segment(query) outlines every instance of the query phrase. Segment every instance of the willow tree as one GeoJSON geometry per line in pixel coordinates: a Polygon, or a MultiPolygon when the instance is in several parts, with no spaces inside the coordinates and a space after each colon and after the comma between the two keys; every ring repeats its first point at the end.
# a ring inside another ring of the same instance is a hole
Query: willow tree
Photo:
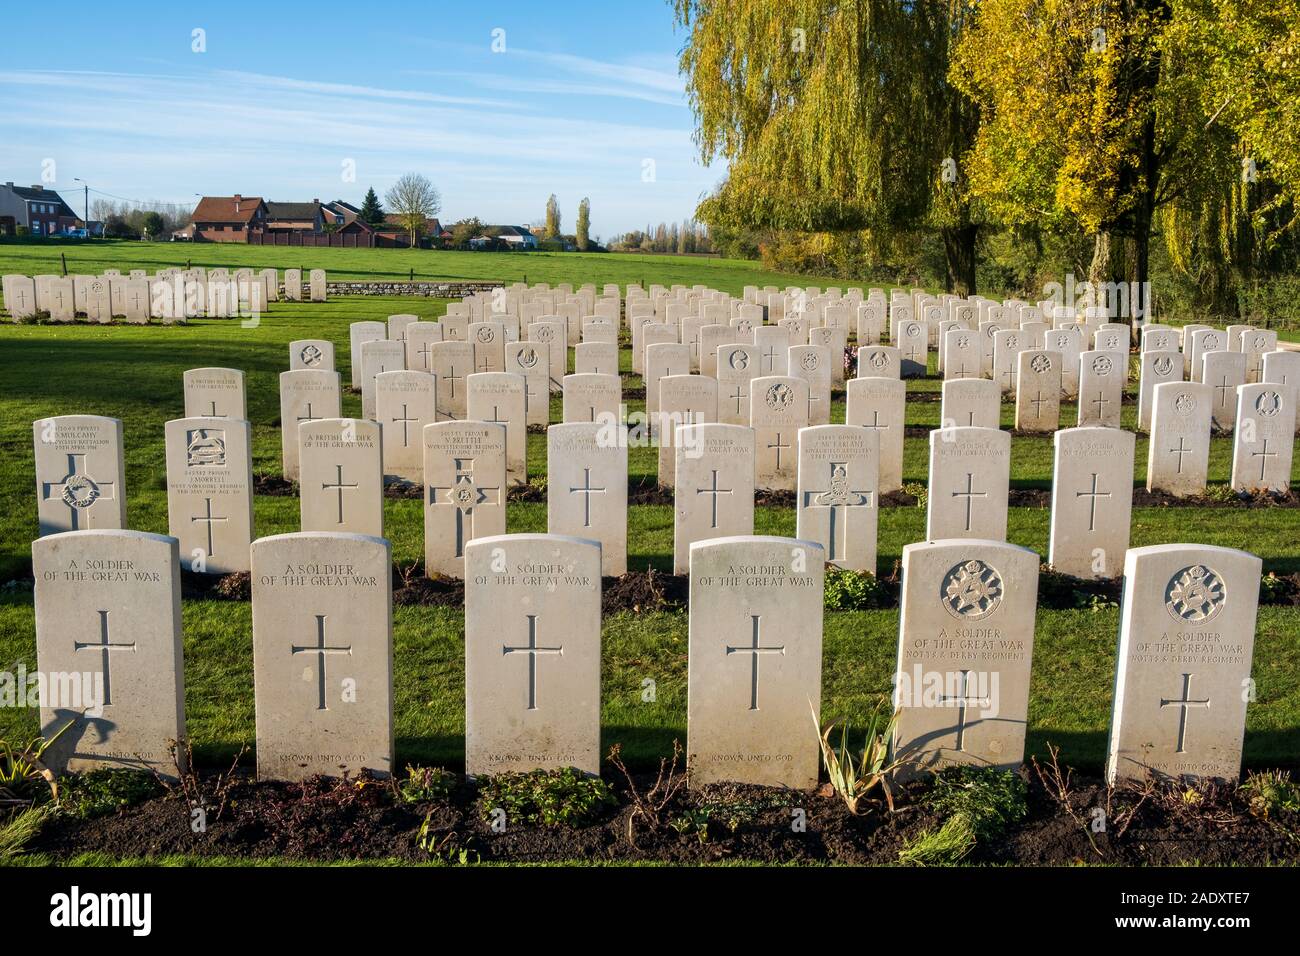
{"type": "Polygon", "coordinates": [[[730,165],[727,180],[697,213],[711,227],[828,232],[870,230],[876,234],[935,227],[943,235],[949,288],[965,294],[975,291],[975,258],[980,219],[971,204],[961,160],[972,143],[979,121],[972,101],[948,82],[948,55],[968,16],[968,4],[945,0],[674,0],[679,25],[688,33],[680,61],[697,121],[696,140],[705,163],[721,158],[730,165]]]}

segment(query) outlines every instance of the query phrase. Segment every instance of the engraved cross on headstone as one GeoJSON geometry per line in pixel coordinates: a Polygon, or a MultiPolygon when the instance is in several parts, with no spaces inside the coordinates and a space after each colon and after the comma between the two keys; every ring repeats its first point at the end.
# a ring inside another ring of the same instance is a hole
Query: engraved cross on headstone
{"type": "Polygon", "coordinates": [[[110,640],[109,610],[99,610],[100,630],[100,640],[96,642],[88,642],[74,641],[74,651],[89,650],[97,650],[101,652],[101,668],[103,679],[103,706],[111,705],[110,652],[117,650],[128,650],[132,652],[136,651],[136,643],[115,643],[110,640]]]}
{"type": "Polygon", "coordinates": [[[1106,492],[1100,492],[1098,489],[1098,473],[1091,473],[1091,486],[1090,490],[1082,492],[1076,492],[1076,499],[1080,497],[1088,497],[1090,500],[1090,510],[1089,531],[1095,531],[1095,522],[1097,499],[1100,497],[1110,497],[1112,493],[1106,492]]]}
{"type": "Polygon", "coordinates": [[[344,510],[343,491],[359,488],[359,483],[343,483],[342,464],[337,464],[336,469],[336,482],[332,484],[322,481],[322,491],[335,491],[337,498],[337,523],[342,524],[344,520],[344,510]]]}
{"type": "Polygon", "coordinates": [[[725,649],[726,656],[747,653],[751,655],[751,697],[748,710],[758,710],[758,699],[760,668],[759,663],[761,654],[768,654],[775,653],[784,656],[786,646],[780,645],[767,647],[761,646],[760,638],[761,620],[761,615],[750,615],[752,625],[751,636],[751,644],[747,646],[735,646],[727,645],[725,649]]]}
{"type": "Polygon", "coordinates": [[[607,489],[602,487],[591,487],[590,482],[590,467],[584,467],[584,485],[580,487],[569,487],[569,494],[578,493],[583,494],[584,506],[584,527],[590,527],[591,509],[591,495],[597,493],[605,493],[607,489]]]}
{"type": "Polygon", "coordinates": [[[698,489],[696,490],[696,494],[707,494],[711,495],[711,528],[717,528],[718,508],[718,495],[723,494],[733,494],[733,489],[722,489],[718,487],[718,471],[714,468],[711,472],[711,487],[698,489]]]}
{"type": "Polygon", "coordinates": [[[512,647],[503,644],[503,657],[515,653],[526,653],[528,657],[528,701],[527,710],[537,710],[538,672],[538,654],[563,655],[563,645],[552,647],[538,646],[537,615],[526,615],[528,626],[528,645],[512,647]]]}
{"type": "Polygon", "coordinates": [[[964,491],[960,490],[951,493],[952,497],[965,497],[965,531],[971,531],[973,500],[974,497],[987,497],[987,492],[977,492],[973,490],[973,473],[967,473],[967,487],[964,491]]]}
{"type": "Polygon", "coordinates": [[[1183,672],[1182,677],[1183,686],[1181,698],[1173,699],[1160,698],[1159,708],[1174,706],[1179,707],[1179,720],[1176,753],[1186,753],[1188,709],[1192,707],[1210,709],[1210,699],[1190,699],[1190,689],[1192,674],[1183,672]]]}
{"type": "Polygon", "coordinates": [[[327,710],[326,683],[327,685],[326,662],[327,655],[332,654],[351,656],[352,649],[351,645],[341,646],[328,646],[325,641],[325,631],[326,615],[315,615],[316,623],[316,643],[312,645],[291,645],[291,655],[306,654],[317,654],[317,679],[318,699],[317,710],[327,710]]]}
{"type": "Polygon", "coordinates": [[[978,704],[987,708],[989,705],[987,697],[974,697],[969,695],[969,670],[961,670],[961,686],[958,695],[944,695],[940,697],[940,703],[945,706],[955,703],[958,708],[958,721],[956,731],[956,751],[964,752],[964,736],[967,725],[966,719],[968,704],[978,704]]]}
{"type": "Polygon", "coordinates": [[[827,559],[833,561],[842,556],[847,547],[841,548],[838,540],[847,533],[846,527],[841,530],[841,526],[846,523],[839,520],[842,510],[852,507],[870,507],[874,492],[849,490],[846,462],[830,462],[830,476],[828,489],[824,491],[804,491],[805,507],[827,508],[829,519],[829,543],[827,559]]]}

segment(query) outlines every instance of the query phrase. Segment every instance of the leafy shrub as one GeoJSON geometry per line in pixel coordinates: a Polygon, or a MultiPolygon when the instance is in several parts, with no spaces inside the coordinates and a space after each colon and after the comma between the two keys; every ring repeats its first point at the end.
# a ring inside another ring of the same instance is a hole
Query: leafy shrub
{"type": "Polygon", "coordinates": [[[404,803],[446,802],[456,784],[456,775],[442,768],[428,767],[416,767],[407,765],[407,778],[397,783],[398,798],[404,803]]]}
{"type": "Polygon", "coordinates": [[[573,768],[538,770],[525,773],[506,773],[480,779],[481,812],[484,820],[490,820],[496,807],[505,810],[507,821],[528,824],[579,826],[595,821],[604,809],[618,803],[609,784],[597,777],[590,777],[573,768]]]}
{"type": "Polygon", "coordinates": [[[827,565],[824,581],[824,605],[826,609],[842,611],[876,609],[884,604],[884,590],[875,576],[869,573],[846,569],[833,565],[827,565]]]}
{"type": "Polygon", "coordinates": [[[1241,787],[1249,802],[1252,814],[1266,819],[1275,817],[1281,812],[1300,813],[1300,786],[1292,781],[1289,773],[1275,770],[1251,775],[1241,787]]]}
{"type": "Polygon", "coordinates": [[[139,770],[110,768],[69,775],[64,778],[59,804],[64,812],[78,819],[87,820],[109,815],[158,795],[164,790],[153,774],[139,770]]]}

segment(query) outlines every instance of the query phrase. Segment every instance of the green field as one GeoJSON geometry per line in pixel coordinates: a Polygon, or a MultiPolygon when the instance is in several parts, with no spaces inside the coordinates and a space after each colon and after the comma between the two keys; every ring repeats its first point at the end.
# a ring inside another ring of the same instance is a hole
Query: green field
{"type": "MultiPolygon", "coordinates": [[[[338,370],[349,380],[348,323],[407,311],[434,320],[447,303],[427,298],[356,297],[319,304],[277,304],[255,329],[233,321],[198,321],[182,326],[47,326],[0,324],[0,439],[5,453],[0,471],[0,583],[0,670],[35,666],[29,544],[36,532],[31,422],[52,415],[92,412],[124,420],[130,527],[166,533],[167,520],[163,459],[163,423],[182,414],[181,374],[192,366],[230,366],[245,370],[255,473],[280,473],[277,376],[287,365],[289,340],[322,336],[336,342],[338,370]]],[[[66,246],[70,271],[195,264],[324,267],[334,276],[367,277],[411,268],[453,277],[560,282],[702,282],[737,294],[745,284],[788,284],[797,280],[758,271],[750,263],[656,257],[269,249],[128,243],[66,246]]],[[[1104,752],[1111,700],[1118,610],[1104,607],[1039,611],[1031,695],[1029,747],[1040,754],[1049,742],[1060,746],[1064,761],[1096,770],[1104,752]]],[[[609,615],[603,623],[604,743],[621,742],[631,761],[647,766],[685,736],[686,615],[678,612],[609,615]],[[640,699],[644,678],[657,682],[655,702],[640,699]]],[[[463,751],[463,626],[459,611],[401,606],[395,610],[395,704],[398,760],[460,765],[463,751]]],[[[188,727],[200,762],[215,762],[254,741],[250,607],[238,601],[189,600],[184,607],[188,727]]],[[[1245,761],[1252,767],[1296,764],[1300,749],[1300,610],[1270,606],[1261,610],[1254,667],[1258,698],[1249,711],[1245,761]]],[[[1137,508],[1133,519],[1132,545],[1185,541],[1245,548],[1263,557],[1266,571],[1300,572],[1300,509],[1137,508]]],[[[878,697],[888,691],[899,629],[896,610],[826,613],[823,713],[859,723],[878,697]]],[[[670,567],[673,517],[668,506],[633,506],[629,520],[629,561],[632,568],[670,567]]],[[[879,571],[890,574],[905,545],[924,537],[924,510],[892,506],[881,513],[879,571]]],[[[387,499],[386,520],[398,564],[410,564],[422,555],[420,502],[387,499]]],[[[1012,487],[1041,488],[1051,484],[1051,439],[1016,437],[1013,441],[1012,487]]],[[[1046,554],[1049,516],[1045,508],[1015,507],[1010,514],[1009,539],[1046,554]]],[[[259,496],[254,504],[258,536],[297,530],[297,499],[259,496]]],[[[0,246],[0,271],[42,272],[57,262],[58,246],[0,246]]],[[[0,740],[24,739],[38,730],[35,711],[0,707],[0,740]]],[[[511,503],[509,531],[545,531],[543,503],[511,503]]],[[[756,521],[758,533],[793,534],[793,509],[760,508],[756,521]]],[[[904,481],[926,481],[926,442],[920,437],[907,440],[904,481]]],[[[1228,439],[1214,439],[1210,482],[1225,483],[1232,453],[1228,439]]],[[[938,403],[909,403],[908,424],[938,427],[938,403]]],[[[631,450],[632,481],[655,476],[654,450],[631,450]]],[[[545,436],[529,435],[529,472],[545,474],[545,436]]],[[[345,394],[344,415],[360,415],[360,396],[345,394]]],[[[937,381],[910,382],[913,391],[934,391],[937,381]]],[[[1145,469],[1145,441],[1138,437],[1138,471],[1145,469]]],[[[843,421],[843,398],[834,404],[833,421],[843,421]]],[[[1133,406],[1125,406],[1126,426],[1132,428],[1133,406]]]]}
{"type": "Polygon", "coordinates": [[[413,272],[416,279],[550,283],[597,284],[702,284],[738,295],[745,285],[811,285],[848,287],[846,281],[766,271],[749,261],[701,257],[587,253],[429,251],[404,249],[352,249],[268,247],[215,243],[156,243],[110,240],[87,243],[0,243],[0,273],[61,274],[65,259],[68,273],[98,273],[110,268],[156,270],[171,267],[285,268],[325,269],[332,280],[395,280],[409,277],[413,272]]]}

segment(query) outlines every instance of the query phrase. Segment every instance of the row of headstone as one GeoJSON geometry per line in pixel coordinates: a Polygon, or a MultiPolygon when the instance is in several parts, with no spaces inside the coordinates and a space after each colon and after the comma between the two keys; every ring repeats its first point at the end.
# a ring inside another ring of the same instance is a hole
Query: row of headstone
{"type": "MultiPolygon", "coordinates": [[[[91,321],[107,323],[117,319],[142,325],[155,318],[167,322],[182,322],[192,317],[225,318],[265,313],[269,303],[280,300],[278,274],[276,269],[204,270],[203,268],[159,270],[153,277],[144,270],[131,270],[126,276],[113,269],[102,274],[42,275],[5,274],[0,280],[4,306],[13,320],[23,320],[45,312],[54,322],[71,322],[79,316],[91,321]]],[[[314,302],[326,301],[327,283],[325,271],[317,269],[309,272],[306,297],[314,302]]],[[[304,301],[301,269],[285,269],[284,298],[290,301],[304,301]]]]}
{"type": "MultiPolygon", "coordinates": [[[[33,543],[38,669],[48,677],[40,714],[44,736],[57,737],[46,758],[57,771],[127,766],[172,776],[185,734],[185,698],[177,538],[121,530],[67,532],[33,543]]],[[[252,544],[252,637],[258,776],[296,781],[317,774],[391,773],[394,764],[391,552],[386,539],[348,533],[298,533],[259,539],[252,544]]],[[[818,745],[806,722],[820,719],[824,551],[819,543],[793,538],[739,536],[699,540],[690,545],[687,748],[691,785],[730,781],[808,789],[818,784],[818,745]]],[[[601,544],[561,533],[483,536],[465,548],[466,770],[473,775],[562,767],[600,774],[601,544]]],[[[1107,778],[1235,779],[1240,771],[1261,561],[1243,551],[1191,545],[1161,545],[1127,552],[1107,778]]],[[[1034,641],[1039,556],[1001,541],[958,539],[908,545],[903,553],[903,590],[894,696],[898,719],[892,747],[910,775],[960,763],[1014,769],[1023,761],[1034,641]]]]}
{"type": "MultiPolygon", "coordinates": [[[[504,528],[505,491],[511,478],[510,426],[490,417],[462,422],[432,422],[433,376],[417,372],[380,373],[384,422],[340,418],[337,372],[302,368],[281,374],[285,473],[299,481],[301,529],[384,535],[383,490],[387,475],[424,485],[427,572],[459,576],[466,541],[504,528]]],[[[683,573],[691,541],[752,532],[755,490],[783,486],[795,491],[799,536],[822,543],[832,563],[874,573],[879,498],[898,486],[901,448],[888,477],[883,433],[902,431],[900,414],[888,422],[851,413],[848,425],[785,425],[773,405],[801,406],[791,381],[773,377],[754,390],[757,427],[701,421],[672,427],[672,442],[660,442],[673,455],[675,573],[683,573]]],[[[248,570],[248,548],[253,538],[250,427],[245,418],[192,414],[165,425],[169,527],[192,571],[219,574],[248,570]]],[[[1118,556],[1129,547],[1135,436],[1118,428],[1084,427],[1056,433],[1049,562],[1056,570],[1082,578],[1116,576],[1118,556]]],[[[628,450],[625,430],[607,421],[555,424],[548,429],[548,530],[601,540],[607,576],[626,571],[628,450]]],[[[40,532],[126,526],[121,422],[94,416],[63,416],[33,423],[40,532]]],[[[1006,540],[1012,435],[995,427],[957,426],[931,431],[926,537],[1006,540]]],[[[1149,445],[1148,487],[1180,495],[1203,492],[1209,449],[1205,385],[1172,382],[1158,388],[1156,429],[1149,445]]],[[[1243,412],[1233,463],[1233,486],[1248,489],[1289,489],[1294,410],[1286,390],[1254,384],[1241,387],[1243,412]]],[[[192,395],[203,410],[242,411],[242,393],[213,384],[232,381],[198,373],[192,395]]],[[[515,381],[515,415],[522,396],[515,381]]]]}

